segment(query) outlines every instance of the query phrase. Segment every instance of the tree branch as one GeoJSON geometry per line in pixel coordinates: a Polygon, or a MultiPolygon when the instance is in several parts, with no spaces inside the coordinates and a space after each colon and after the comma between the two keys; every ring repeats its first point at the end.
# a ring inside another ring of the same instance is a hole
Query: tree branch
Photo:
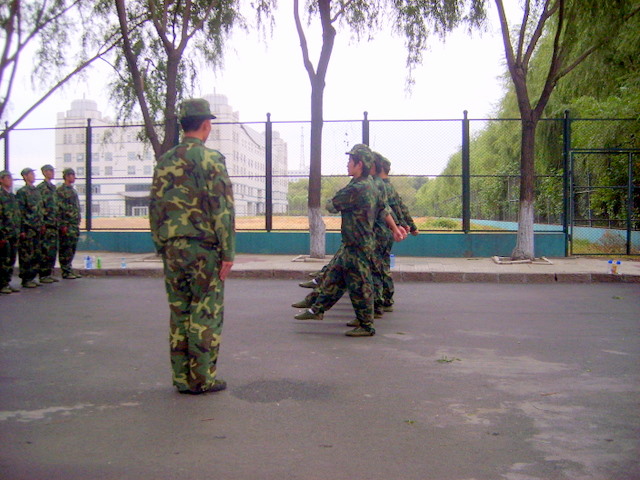
{"type": "Polygon", "coordinates": [[[127,19],[127,14],[125,4],[125,0],[115,0],[116,8],[122,36],[123,50],[133,82],[133,86],[144,120],[146,133],[156,154],[160,151],[160,143],[155,129],[151,127],[153,123],[145,96],[144,87],[139,69],[137,63],[137,59],[133,51],[128,32],[127,19]]]}
{"type": "Polygon", "coordinates": [[[14,122],[0,133],[0,139],[4,138],[8,132],[14,129],[34,110],[39,106],[56,91],[78,73],[87,67],[97,59],[102,57],[118,45],[120,41],[120,38],[105,50],[84,61],[71,72],[53,86],[50,90],[34,103],[14,122]]]}
{"type": "Polygon", "coordinates": [[[309,55],[308,46],[305,34],[300,20],[299,11],[299,0],[294,0],[293,4],[294,16],[297,31],[300,42],[302,53],[304,66],[309,76],[311,82],[313,82],[316,74],[314,67],[310,60],[309,55]]]}

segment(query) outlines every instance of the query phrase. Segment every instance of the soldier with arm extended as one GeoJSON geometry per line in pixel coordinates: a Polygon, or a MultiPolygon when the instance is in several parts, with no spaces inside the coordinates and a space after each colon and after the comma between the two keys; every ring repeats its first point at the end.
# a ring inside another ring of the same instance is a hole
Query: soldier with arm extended
{"type": "Polygon", "coordinates": [[[75,171],[71,168],[67,168],[63,170],[63,183],[56,190],[56,199],[58,211],[59,259],[63,279],[76,279],[82,276],[72,271],[72,264],[76,251],[79,236],[79,232],[81,217],[79,200],[77,192],[73,187],[76,178],[75,171]]]}
{"type": "Polygon", "coordinates": [[[16,194],[21,217],[21,224],[18,250],[19,262],[19,274],[24,288],[35,288],[41,285],[35,281],[40,269],[40,240],[44,230],[42,208],[42,199],[39,190],[34,186],[35,178],[35,171],[30,168],[24,168],[21,173],[25,184],[16,194]]]}
{"type": "Polygon", "coordinates": [[[20,291],[10,285],[13,274],[13,268],[16,260],[18,241],[20,230],[20,214],[17,199],[11,190],[13,183],[13,179],[11,173],[6,170],[0,171],[0,294],[9,294],[20,291]]]}
{"type": "Polygon", "coordinates": [[[161,157],[156,165],[150,195],[150,226],[155,247],[163,257],[166,290],[170,309],[170,346],[173,384],[180,393],[195,394],[224,390],[227,382],[217,377],[217,361],[223,323],[224,301],[224,282],[232,267],[235,253],[235,216],[232,189],[223,154],[203,146],[211,130],[211,119],[216,117],[210,113],[209,103],[203,99],[187,99],[180,105],[180,121],[184,134],[180,143],[161,157]]]}
{"type": "Polygon", "coordinates": [[[53,270],[56,260],[58,245],[57,205],[56,198],[56,188],[52,181],[55,174],[54,167],[49,164],[42,166],[41,170],[45,178],[37,187],[41,194],[43,205],[43,215],[44,233],[41,240],[41,259],[39,275],[41,283],[53,283],[59,281],[53,275],[53,270]]]}
{"type": "Polygon", "coordinates": [[[371,271],[375,249],[374,224],[377,216],[381,214],[379,193],[369,177],[369,172],[372,162],[372,153],[366,145],[358,144],[349,151],[348,172],[352,179],[347,186],[338,191],[332,200],[334,208],[341,213],[342,219],[341,231],[342,243],[339,254],[335,256],[331,266],[327,271],[320,286],[320,293],[309,309],[294,316],[299,320],[322,320],[324,312],[332,307],[347,289],[356,315],[357,327],[346,332],[347,337],[367,337],[376,334],[373,326],[374,292],[371,271]]]}

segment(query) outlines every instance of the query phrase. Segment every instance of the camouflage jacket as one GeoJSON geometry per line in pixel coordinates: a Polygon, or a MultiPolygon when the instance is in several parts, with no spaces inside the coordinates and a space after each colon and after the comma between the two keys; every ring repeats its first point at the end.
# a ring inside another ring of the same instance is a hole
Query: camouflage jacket
{"type": "Polygon", "coordinates": [[[370,177],[359,177],[351,180],[348,185],[338,191],[331,201],[335,210],[340,212],[342,216],[341,232],[342,236],[342,243],[346,246],[357,247],[368,253],[373,253],[375,248],[374,223],[380,215],[382,219],[388,214],[378,190],[370,177]]]}
{"type": "Polygon", "coordinates": [[[0,240],[16,239],[20,232],[20,223],[21,223],[19,206],[15,195],[11,192],[7,192],[4,188],[0,187],[0,240]]]}
{"type": "MultiPolygon", "coordinates": [[[[376,237],[376,241],[380,243],[386,243],[392,239],[393,234],[386,222],[385,215],[378,214],[374,224],[374,230],[376,237]]],[[[372,176],[371,180],[378,192],[379,197],[379,201],[384,207],[384,211],[392,216],[397,225],[398,222],[395,214],[389,205],[387,193],[383,179],[377,176],[372,176]]]]}
{"type": "Polygon", "coordinates": [[[35,186],[25,185],[17,191],[16,195],[21,217],[21,233],[29,229],[37,230],[41,228],[43,224],[42,199],[39,191],[35,186]]]}
{"type": "Polygon", "coordinates": [[[400,225],[409,227],[410,231],[416,231],[417,227],[406,206],[403,202],[401,197],[391,183],[389,178],[383,179],[387,192],[390,207],[394,212],[397,218],[397,223],[400,225]]]}
{"type": "Polygon", "coordinates": [[[80,206],[78,194],[74,188],[63,183],[56,188],[56,199],[58,215],[58,225],[60,228],[65,227],[78,227],[81,220],[80,206]]]}
{"type": "Polygon", "coordinates": [[[37,188],[40,192],[43,204],[43,217],[44,225],[48,227],[56,227],[58,222],[57,215],[58,217],[56,197],[56,187],[52,183],[45,180],[38,185],[37,188]]]}
{"type": "Polygon", "coordinates": [[[225,158],[220,152],[204,147],[201,140],[191,137],[184,137],[179,145],[170,150],[159,159],[155,169],[150,195],[149,217],[153,240],[157,250],[160,252],[169,239],[182,237],[198,239],[202,241],[217,244],[223,261],[233,261],[235,254],[235,216],[232,186],[226,169],[225,158]]]}

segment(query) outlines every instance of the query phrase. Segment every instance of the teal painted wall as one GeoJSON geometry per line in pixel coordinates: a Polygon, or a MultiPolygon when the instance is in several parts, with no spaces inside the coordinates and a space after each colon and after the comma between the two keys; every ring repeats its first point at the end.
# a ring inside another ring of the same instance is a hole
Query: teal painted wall
{"type": "MultiPolygon", "coordinates": [[[[416,237],[410,236],[404,241],[394,245],[393,254],[400,256],[437,257],[454,257],[463,258],[474,257],[509,256],[516,242],[516,234],[511,232],[505,233],[422,233],[416,237]]],[[[309,241],[307,232],[237,232],[237,253],[300,255],[309,253],[309,241]]],[[[155,251],[149,232],[109,232],[93,231],[81,233],[78,249],[82,251],[106,251],[136,253],[145,253],[155,251]]],[[[562,233],[541,232],[535,234],[535,256],[564,257],[564,237],[562,233]]],[[[334,254],[340,244],[340,234],[336,232],[326,233],[326,249],[328,254],[334,254]]]]}

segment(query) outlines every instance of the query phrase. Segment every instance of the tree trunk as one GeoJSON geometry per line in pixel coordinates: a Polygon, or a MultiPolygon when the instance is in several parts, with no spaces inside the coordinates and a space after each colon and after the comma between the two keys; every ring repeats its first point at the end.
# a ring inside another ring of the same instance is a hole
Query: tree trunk
{"type": "Polygon", "coordinates": [[[308,211],[310,234],[310,256],[314,258],[324,258],[326,251],[326,242],[325,235],[326,227],[322,218],[321,205],[321,185],[322,175],[321,171],[322,149],[323,111],[323,101],[324,79],[317,79],[312,83],[311,106],[310,162],[310,167],[308,197],[308,211]]]}
{"type": "Polygon", "coordinates": [[[517,241],[515,247],[510,257],[514,260],[534,259],[534,189],[535,167],[534,163],[535,155],[535,135],[537,124],[537,120],[523,120],[521,134],[521,161],[520,196],[517,241]]]}

